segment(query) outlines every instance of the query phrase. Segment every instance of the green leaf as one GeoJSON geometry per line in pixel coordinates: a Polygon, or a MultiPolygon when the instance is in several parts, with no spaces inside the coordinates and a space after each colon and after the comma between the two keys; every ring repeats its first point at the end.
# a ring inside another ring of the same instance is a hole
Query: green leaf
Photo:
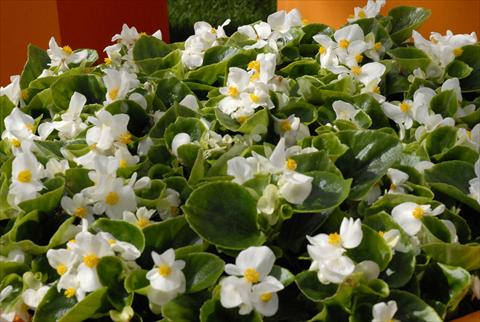
{"type": "Polygon", "coordinates": [[[395,43],[400,44],[406,40],[411,36],[412,30],[417,29],[431,14],[431,10],[422,8],[402,6],[397,7],[389,11],[388,16],[392,17],[392,21],[391,38],[395,43]]]}
{"type": "Polygon", "coordinates": [[[242,123],[238,122],[222,112],[217,108],[215,111],[215,115],[220,124],[226,128],[230,130],[247,134],[263,134],[267,132],[269,121],[269,115],[267,110],[263,109],[259,110],[249,117],[242,123]]]}
{"type": "Polygon", "coordinates": [[[305,75],[316,75],[320,69],[320,66],[316,60],[306,58],[308,59],[304,59],[298,60],[293,62],[281,69],[277,72],[278,74],[286,77],[295,78],[305,75]]]}
{"type": "Polygon", "coordinates": [[[104,312],[105,301],[105,297],[107,293],[108,288],[101,288],[89,294],[80,302],[76,304],[64,315],[57,322],[80,322],[89,319],[97,313],[104,312]]]}
{"type": "Polygon", "coordinates": [[[225,309],[218,300],[212,299],[205,302],[202,306],[200,310],[200,322],[218,322],[222,321],[237,322],[262,322],[262,319],[260,315],[254,311],[247,315],[238,315],[238,308],[229,309],[225,309]]]}
{"type": "Polygon", "coordinates": [[[221,276],[224,270],[224,262],[218,257],[212,254],[198,252],[200,253],[193,253],[177,258],[185,261],[185,268],[182,270],[185,275],[186,281],[186,293],[194,293],[210,287],[214,285],[219,277],[221,276]]]}
{"type": "Polygon", "coordinates": [[[387,267],[392,258],[392,252],[391,248],[387,244],[384,238],[379,235],[376,231],[365,225],[362,225],[363,238],[359,246],[355,248],[347,250],[346,254],[347,253],[350,258],[357,262],[360,262],[366,260],[371,260],[377,263],[382,271],[387,267]]]}
{"type": "Polygon", "coordinates": [[[203,304],[208,298],[208,292],[203,292],[201,293],[197,293],[192,295],[188,294],[183,294],[168,302],[162,306],[162,315],[171,321],[180,322],[196,322],[200,321],[200,309],[203,304]]]}
{"type": "Polygon", "coordinates": [[[407,73],[411,73],[414,69],[419,68],[425,71],[430,64],[431,60],[426,53],[419,49],[414,47],[398,47],[391,50],[387,53],[396,61],[397,61],[401,69],[407,73]]]}
{"type": "Polygon", "coordinates": [[[463,51],[462,55],[456,58],[456,59],[465,63],[473,69],[469,76],[460,80],[460,86],[463,92],[469,92],[478,91],[480,88],[480,45],[470,45],[462,47],[463,51]]]}
{"type": "Polygon", "coordinates": [[[153,36],[143,35],[136,41],[133,50],[133,57],[136,61],[150,58],[163,57],[173,50],[164,42],[160,40],[153,36]]]}
{"type": "Polygon", "coordinates": [[[295,206],[295,211],[300,212],[316,212],[323,211],[334,208],[341,204],[348,196],[350,192],[350,188],[352,180],[350,179],[345,180],[342,177],[332,173],[324,171],[313,171],[311,172],[307,172],[306,175],[313,177],[312,186],[312,190],[310,194],[307,198],[301,205],[295,206]]]}
{"type": "Polygon", "coordinates": [[[101,283],[105,286],[112,288],[116,288],[120,285],[121,277],[123,270],[123,264],[119,257],[112,256],[107,256],[101,258],[98,264],[97,269],[98,276],[101,283]]]}
{"type": "Polygon", "coordinates": [[[458,103],[456,95],[453,90],[447,90],[439,93],[434,96],[430,102],[430,106],[435,113],[439,113],[444,117],[453,117],[458,109],[458,103]]]}
{"type": "Polygon", "coordinates": [[[154,106],[163,104],[166,108],[170,107],[174,102],[180,102],[185,96],[193,93],[188,86],[178,79],[172,75],[168,77],[161,80],[158,84],[155,96],[154,102],[154,106]],[[156,102],[160,102],[158,105],[156,102]]]}
{"type": "Polygon", "coordinates": [[[5,129],[4,121],[7,116],[11,113],[15,106],[6,95],[2,95],[1,97],[0,95],[0,131],[2,134],[5,129]]]}
{"type": "Polygon", "coordinates": [[[288,270],[284,268],[277,265],[274,265],[270,273],[270,275],[276,278],[286,287],[295,281],[295,275],[294,275],[288,270]]]}
{"type": "Polygon", "coordinates": [[[101,218],[96,220],[92,227],[94,230],[107,232],[113,235],[116,239],[130,243],[136,247],[141,253],[145,246],[145,238],[140,229],[137,227],[127,222],[120,220],[114,220],[105,218],[101,218]]]}
{"type": "Polygon", "coordinates": [[[346,178],[353,178],[352,187],[349,198],[356,200],[361,199],[379,179],[385,175],[387,171],[396,161],[400,156],[402,148],[398,139],[391,135],[377,131],[342,131],[337,134],[343,144],[347,145],[350,149],[346,152],[337,160],[336,164],[346,178]]]}
{"type": "Polygon", "coordinates": [[[46,187],[46,192],[43,193],[38,197],[34,199],[21,202],[18,206],[26,212],[29,212],[35,210],[46,213],[52,212],[58,205],[62,197],[65,185],[65,179],[61,177],[56,177],[49,180],[44,183],[45,189],[46,187]]]}
{"type": "Polygon", "coordinates": [[[433,259],[441,263],[453,266],[459,266],[469,271],[477,270],[480,269],[480,256],[477,255],[480,253],[480,244],[469,244],[465,245],[450,243],[437,242],[435,243],[426,244],[421,246],[424,252],[433,259]]]}
{"type": "Polygon", "coordinates": [[[60,110],[67,110],[72,95],[77,91],[87,97],[87,104],[92,104],[97,103],[102,104],[105,99],[106,90],[102,82],[98,76],[89,74],[75,74],[73,75],[68,75],[60,77],[51,85],[52,97],[55,104],[60,110]]]}
{"type": "Polygon", "coordinates": [[[434,309],[428,305],[418,297],[412,294],[405,291],[393,290],[391,292],[390,299],[396,301],[398,310],[395,314],[394,318],[401,321],[418,322],[422,322],[426,321],[431,322],[441,322],[442,320],[438,315],[434,309]]]}
{"type": "Polygon", "coordinates": [[[338,289],[338,285],[330,283],[331,284],[322,284],[319,280],[316,272],[312,271],[305,271],[295,276],[295,281],[301,292],[308,298],[313,301],[321,301],[334,295],[338,289]]]}
{"type": "Polygon", "coordinates": [[[124,286],[127,291],[130,292],[145,293],[144,296],[146,293],[146,288],[148,288],[150,284],[149,280],[146,277],[147,271],[143,269],[139,269],[131,272],[127,277],[124,282],[124,286]]]}
{"type": "Polygon", "coordinates": [[[94,182],[89,179],[88,174],[90,170],[83,168],[71,168],[66,170],[65,175],[65,181],[66,179],[65,187],[73,194],[78,193],[89,186],[93,186],[94,182]]]}
{"type": "Polygon", "coordinates": [[[465,78],[469,76],[473,70],[469,65],[460,60],[456,59],[446,66],[446,71],[451,78],[455,77],[459,79],[461,79],[465,78]]]}
{"type": "Polygon", "coordinates": [[[258,228],[257,219],[256,201],[245,188],[237,184],[229,182],[213,182],[201,186],[192,192],[186,203],[182,208],[186,214],[186,218],[191,227],[204,239],[220,247],[231,249],[243,249],[249,246],[260,245],[265,241],[265,238],[258,228]]]}
{"type": "Polygon", "coordinates": [[[457,137],[456,132],[457,134],[457,129],[454,127],[443,126],[436,129],[430,133],[428,135],[426,139],[426,148],[428,152],[431,156],[447,152],[451,148],[455,145],[457,137]]]}
{"type": "Polygon", "coordinates": [[[111,103],[104,108],[113,115],[122,113],[129,115],[128,130],[129,132],[138,137],[140,137],[147,133],[150,127],[150,119],[147,113],[143,108],[133,101],[129,100],[122,100],[111,103]]]}
{"type": "Polygon", "coordinates": [[[28,44],[28,58],[21,75],[20,82],[20,88],[23,89],[27,88],[32,80],[34,80],[41,74],[44,69],[48,68],[48,64],[50,63],[50,59],[46,51],[32,44],[28,44]]]}

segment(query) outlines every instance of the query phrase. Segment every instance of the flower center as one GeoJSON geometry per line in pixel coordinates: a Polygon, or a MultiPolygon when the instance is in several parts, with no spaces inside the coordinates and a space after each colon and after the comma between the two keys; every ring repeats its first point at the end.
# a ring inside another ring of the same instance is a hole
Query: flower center
{"type": "Polygon", "coordinates": [[[112,206],[118,203],[119,199],[119,195],[115,192],[109,192],[106,197],[105,200],[105,201],[107,204],[112,206]]]}
{"type": "Polygon", "coordinates": [[[237,116],[237,121],[240,123],[244,123],[248,118],[250,116],[243,115],[238,117],[237,116]]]}
{"type": "Polygon", "coordinates": [[[375,86],[375,88],[373,88],[372,92],[378,94],[380,94],[380,87],[379,86],[375,86]]]}
{"type": "Polygon", "coordinates": [[[260,275],[258,271],[256,269],[252,268],[247,268],[244,272],[244,278],[249,282],[253,284],[258,283],[260,279],[260,275]]]}
{"type": "Polygon", "coordinates": [[[66,45],[67,46],[63,46],[63,48],[62,48],[64,52],[68,55],[70,55],[74,52],[73,51],[70,46],[66,45]]]}
{"type": "Polygon", "coordinates": [[[322,46],[320,46],[319,50],[318,50],[321,55],[323,55],[326,51],[326,49],[322,46]]]}
{"type": "Polygon", "coordinates": [[[458,47],[454,49],[453,52],[456,58],[457,57],[458,57],[462,55],[463,53],[463,49],[459,47],[458,47]]]}
{"type": "Polygon", "coordinates": [[[87,214],[87,209],[84,207],[79,207],[75,209],[73,213],[74,215],[75,216],[81,218],[85,218],[87,214]]]}
{"type": "Polygon", "coordinates": [[[138,227],[143,228],[149,225],[150,223],[150,221],[148,219],[144,218],[139,218],[137,222],[137,226],[140,226],[138,227]]]}
{"type": "Polygon", "coordinates": [[[15,138],[14,138],[12,139],[11,140],[11,145],[12,143],[13,147],[18,148],[22,145],[21,144],[20,140],[19,140],[15,138]]]}
{"type": "Polygon", "coordinates": [[[115,244],[116,244],[117,241],[114,239],[110,239],[107,241],[111,247],[112,246],[115,244]]]}
{"type": "Polygon", "coordinates": [[[238,91],[237,87],[233,86],[229,86],[227,90],[228,91],[228,95],[233,97],[237,97],[239,95],[239,91],[238,91]]]}
{"type": "Polygon", "coordinates": [[[271,292],[267,292],[262,294],[261,294],[260,298],[262,302],[267,302],[271,300],[272,298],[272,294],[271,292]]]}
{"type": "Polygon", "coordinates": [[[64,294],[67,298],[71,298],[71,297],[75,296],[76,292],[76,289],[74,288],[67,288],[64,293],[64,294]]]}
{"type": "Polygon", "coordinates": [[[382,43],[381,42],[377,42],[374,44],[374,48],[376,51],[380,51],[382,47],[382,43]]]}
{"type": "Polygon", "coordinates": [[[341,243],[341,238],[339,234],[337,233],[332,233],[328,235],[328,243],[335,246],[339,246],[341,243]]]}
{"type": "Polygon", "coordinates": [[[419,219],[423,217],[425,213],[425,212],[422,207],[417,207],[413,210],[412,214],[414,218],[419,219]]]}
{"type": "Polygon", "coordinates": [[[252,82],[259,79],[260,75],[260,74],[261,73],[258,72],[254,73],[252,76],[251,74],[250,81],[252,81],[252,82]]]}
{"type": "Polygon", "coordinates": [[[34,128],[34,124],[32,123],[28,123],[30,124],[25,124],[25,128],[26,127],[28,131],[33,133],[34,128]]]}
{"type": "Polygon", "coordinates": [[[119,88],[117,87],[115,87],[109,91],[108,94],[108,95],[111,100],[115,100],[118,96],[119,88]]]}
{"type": "Polygon", "coordinates": [[[383,238],[384,238],[385,232],[383,231],[378,231],[378,235],[382,237],[383,238]]]}
{"type": "Polygon", "coordinates": [[[466,130],[466,134],[469,139],[472,139],[472,134],[470,130],[466,130]]]}
{"type": "Polygon", "coordinates": [[[28,89],[25,89],[21,90],[21,98],[25,100],[28,98],[29,94],[27,90],[28,89]]]}
{"type": "Polygon", "coordinates": [[[65,274],[67,272],[67,268],[66,265],[62,264],[61,264],[56,267],[56,269],[57,273],[61,276],[65,274]]]}
{"type": "Polygon", "coordinates": [[[294,160],[290,158],[286,160],[286,166],[288,169],[293,171],[294,170],[297,168],[297,162],[294,160]]]}
{"type": "Polygon", "coordinates": [[[397,190],[397,187],[393,182],[390,186],[390,190],[395,191],[397,190]]]}
{"type": "Polygon", "coordinates": [[[87,267],[92,268],[96,267],[98,264],[100,259],[93,253],[91,253],[83,257],[83,262],[87,267]]]}
{"type": "Polygon", "coordinates": [[[170,207],[170,210],[173,216],[176,216],[180,214],[180,209],[177,207],[174,206],[170,207]]]}
{"type": "Polygon", "coordinates": [[[253,93],[249,94],[249,96],[252,102],[257,103],[260,101],[260,100],[259,96],[258,96],[253,93]]]}
{"type": "Polygon", "coordinates": [[[250,61],[247,67],[250,70],[255,70],[256,72],[260,72],[260,62],[256,60],[252,61],[250,61]]]}
{"type": "Polygon", "coordinates": [[[280,127],[283,132],[286,132],[292,129],[290,122],[287,120],[281,122],[280,127]]]}
{"type": "Polygon", "coordinates": [[[119,162],[119,168],[126,168],[128,165],[126,161],[127,160],[121,159],[119,162]]]}
{"type": "Polygon", "coordinates": [[[104,61],[106,65],[110,65],[112,62],[112,60],[111,59],[107,57],[108,58],[104,58],[104,61]]]}
{"type": "Polygon", "coordinates": [[[210,30],[210,31],[212,34],[216,34],[217,32],[217,30],[216,29],[212,27],[210,30]]]}
{"type": "Polygon", "coordinates": [[[366,14],[364,10],[360,10],[358,13],[358,17],[362,19],[365,19],[366,18],[366,14]]]}
{"type": "Polygon", "coordinates": [[[132,143],[132,134],[128,133],[130,132],[125,132],[124,134],[120,135],[119,140],[122,143],[126,145],[132,143]]]}
{"type": "Polygon", "coordinates": [[[364,58],[362,54],[356,54],[355,57],[355,59],[357,63],[361,63],[363,59],[364,58]]]}
{"type": "Polygon", "coordinates": [[[345,49],[349,46],[350,42],[346,39],[341,39],[338,44],[339,44],[339,47],[345,49]]]}
{"type": "Polygon", "coordinates": [[[361,73],[361,67],[357,66],[355,66],[351,68],[351,71],[354,75],[359,76],[361,73]]]}
{"type": "Polygon", "coordinates": [[[23,183],[29,183],[31,180],[32,175],[30,171],[28,170],[24,170],[19,172],[17,177],[18,181],[22,182],[23,183]]]}
{"type": "Polygon", "coordinates": [[[166,277],[170,275],[171,274],[171,270],[170,266],[166,265],[161,265],[158,267],[158,271],[161,276],[166,277]]]}
{"type": "Polygon", "coordinates": [[[400,110],[405,113],[406,113],[411,109],[411,105],[406,102],[402,102],[399,106],[400,110]]]}

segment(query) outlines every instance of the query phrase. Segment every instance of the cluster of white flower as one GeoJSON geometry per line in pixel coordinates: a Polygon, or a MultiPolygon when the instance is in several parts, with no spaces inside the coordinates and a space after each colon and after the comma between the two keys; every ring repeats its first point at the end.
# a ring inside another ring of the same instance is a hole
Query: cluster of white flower
{"type": "Polygon", "coordinates": [[[364,19],[373,18],[377,16],[380,12],[381,8],[386,4],[386,0],[368,0],[366,6],[362,7],[355,7],[354,10],[354,15],[350,17],[347,19],[349,22],[353,22],[357,20],[364,19]]]}
{"type": "Polygon", "coordinates": [[[127,242],[115,239],[110,233],[105,232],[101,232],[95,235],[87,231],[82,231],[75,236],[75,239],[68,241],[66,249],[50,249],[47,253],[47,258],[49,263],[56,271],[60,277],[57,286],[58,291],[64,290],[64,294],[67,298],[76,297],[77,301],[81,301],[85,297],[86,293],[92,292],[102,287],[97,271],[97,267],[102,257],[117,255],[129,262],[129,265],[136,265],[133,261],[139,257],[141,253],[135,246],[127,242]]]}
{"type": "Polygon", "coordinates": [[[221,289],[220,297],[221,303],[224,307],[229,308],[239,307],[239,314],[244,315],[248,314],[253,310],[264,316],[272,316],[278,311],[278,296],[276,293],[282,290],[284,286],[278,279],[273,276],[269,275],[272,270],[275,260],[275,255],[267,246],[255,247],[252,246],[240,252],[237,257],[234,264],[225,264],[225,272],[231,276],[222,279],[220,283],[221,289]]]}

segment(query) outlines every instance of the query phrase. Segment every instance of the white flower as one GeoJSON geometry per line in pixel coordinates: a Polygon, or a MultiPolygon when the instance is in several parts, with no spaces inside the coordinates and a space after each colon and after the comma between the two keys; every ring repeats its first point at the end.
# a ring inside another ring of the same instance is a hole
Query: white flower
{"type": "Polygon", "coordinates": [[[310,136],[309,128],[301,122],[300,118],[296,117],[294,113],[286,119],[279,119],[273,116],[274,122],[274,129],[276,133],[285,138],[285,143],[288,147],[295,144],[306,137],[310,136]]]}
{"type": "Polygon", "coordinates": [[[369,260],[365,260],[355,265],[355,269],[354,272],[362,273],[365,278],[369,281],[376,279],[379,275],[380,273],[380,269],[377,263],[373,261],[369,260]]]}
{"type": "Polygon", "coordinates": [[[377,16],[380,12],[381,8],[385,5],[386,1],[387,0],[368,0],[367,5],[363,7],[355,7],[354,10],[354,16],[346,20],[350,21],[348,22],[353,22],[359,19],[373,18],[377,16]]]}
{"type": "Polygon", "coordinates": [[[395,314],[397,311],[397,303],[393,300],[386,302],[382,302],[375,304],[372,308],[372,313],[373,317],[372,322],[400,322],[399,320],[393,319],[395,314]]]}
{"type": "Polygon", "coordinates": [[[105,77],[104,75],[103,80],[107,89],[105,105],[118,100],[126,98],[128,92],[132,89],[138,86],[140,83],[137,78],[136,74],[132,74],[125,70],[118,71],[114,69],[104,69],[105,77]]]}
{"type": "Polygon", "coordinates": [[[250,295],[251,289],[251,285],[246,279],[233,276],[228,276],[220,281],[221,290],[220,291],[220,302],[223,307],[228,308],[240,307],[239,314],[244,315],[250,313],[253,308],[250,295]]]}
{"type": "Polygon", "coordinates": [[[64,288],[64,296],[68,298],[76,297],[78,303],[84,298],[87,291],[82,288],[79,275],[73,274],[67,274],[61,278],[57,285],[58,292],[64,288]]]}
{"type": "Polygon", "coordinates": [[[13,147],[20,148],[22,141],[31,141],[39,138],[34,134],[35,126],[35,121],[30,115],[23,113],[20,109],[15,107],[12,111],[4,120],[5,130],[2,134],[2,139],[6,139],[11,143],[13,147]]]}
{"type": "Polygon", "coordinates": [[[334,101],[332,105],[334,111],[335,111],[337,120],[346,120],[354,122],[354,119],[356,115],[359,111],[352,104],[342,101],[334,101]]]}
{"type": "Polygon", "coordinates": [[[245,158],[238,156],[227,161],[227,174],[234,177],[233,182],[240,184],[242,184],[247,181],[253,178],[255,173],[254,172],[254,168],[256,164],[255,158],[251,157],[249,158],[245,158]]]}
{"type": "Polygon", "coordinates": [[[183,133],[180,133],[176,134],[172,141],[171,145],[172,151],[173,154],[178,157],[178,148],[186,144],[191,143],[191,138],[189,134],[181,132],[183,133]]]}
{"type": "Polygon", "coordinates": [[[198,111],[199,107],[198,101],[196,97],[194,95],[190,94],[187,94],[179,103],[179,104],[189,108],[194,111],[198,111]]]}
{"type": "Polygon", "coordinates": [[[49,249],[46,254],[49,263],[51,267],[55,269],[58,275],[62,276],[72,271],[73,268],[79,263],[80,257],[75,253],[69,250],[65,249],[49,249]]]}
{"type": "Polygon", "coordinates": [[[186,283],[185,277],[182,270],[185,266],[185,262],[181,260],[175,260],[175,251],[171,248],[160,255],[153,250],[151,254],[155,265],[149,272],[148,270],[146,277],[150,282],[151,287],[156,290],[164,292],[173,292],[182,293],[185,291],[186,283]]]}
{"type": "Polygon", "coordinates": [[[204,51],[209,48],[208,44],[204,43],[201,38],[195,35],[191,35],[193,36],[188,37],[184,44],[184,50],[182,53],[182,62],[190,69],[202,66],[204,51]]]}
{"type": "Polygon", "coordinates": [[[179,213],[179,207],[181,203],[180,195],[175,189],[167,188],[164,192],[165,196],[159,199],[156,205],[157,210],[160,216],[164,220],[173,217],[177,216],[179,213]]]}
{"type": "Polygon", "coordinates": [[[415,203],[411,202],[405,202],[395,206],[392,210],[392,214],[393,220],[399,224],[406,233],[412,236],[417,234],[420,230],[422,226],[421,218],[425,216],[436,216],[440,214],[444,211],[445,207],[444,205],[441,205],[432,210],[430,205],[419,205],[415,203]]]}
{"type": "Polygon", "coordinates": [[[54,178],[56,174],[60,173],[61,174],[65,174],[65,171],[70,168],[69,167],[68,160],[62,160],[58,161],[57,159],[50,159],[47,163],[45,167],[45,175],[49,178],[54,178]]]}
{"type": "Polygon", "coordinates": [[[76,247],[72,250],[81,257],[82,261],[78,267],[78,271],[77,276],[80,287],[86,292],[91,292],[101,287],[101,284],[97,272],[97,266],[101,258],[105,256],[110,256],[114,255],[109,243],[105,239],[100,236],[92,234],[88,232],[81,232],[75,236],[76,243],[75,241],[76,247]]]}
{"type": "Polygon", "coordinates": [[[6,257],[0,255],[0,260],[3,262],[7,262],[24,263],[25,259],[25,254],[22,249],[18,248],[10,251],[6,257]]]}
{"type": "Polygon", "coordinates": [[[38,132],[43,139],[46,139],[53,129],[57,129],[60,139],[69,139],[73,138],[88,127],[83,123],[80,117],[83,108],[87,101],[86,97],[78,92],[74,92],[70,100],[68,110],[61,115],[61,121],[57,121],[49,123],[47,122],[40,124],[38,128],[38,132]]]}
{"type": "Polygon", "coordinates": [[[105,213],[110,218],[117,219],[121,219],[124,211],[134,211],[136,208],[136,197],[132,186],[128,185],[124,185],[123,179],[119,178],[106,178],[94,186],[91,186],[92,190],[89,190],[92,199],[96,202],[93,209],[95,213],[100,214],[105,213]]]}
{"type": "Polygon", "coordinates": [[[38,192],[43,189],[43,185],[40,180],[44,177],[44,169],[31,152],[23,152],[18,154],[13,161],[12,166],[12,182],[9,189],[8,199],[16,205],[25,200],[36,198],[38,196],[38,192]]]}
{"type": "Polygon", "coordinates": [[[7,96],[10,101],[16,106],[18,106],[18,105],[21,100],[22,94],[21,95],[20,80],[20,75],[14,75],[10,77],[10,84],[5,87],[0,87],[0,96],[4,96],[3,95],[7,96]]]}
{"type": "Polygon", "coordinates": [[[123,241],[117,240],[114,236],[109,233],[105,232],[101,232],[97,234],[104,239],[109,243],[111,247],[114,252],[119,253],[122,258],[128,261],[132,261],[140,257],[141,253],[133,244],[123,241]]]}
{"type": "Polygon", "coordinates": [[[136,164],[140,161],[140,157],[136,155],[132,155],[126,146],[120,146],[116,147],[115,156],[115,158],[117,158],[119,162],[119,168],[123,168],[130,167],[136,164]]]}
{"type": "Polygon", "coordinates": [[[95,117],[91,116],[87,120],[94,125],[94,126],[87,131],[86,138],[87,144],[101,150],[109,150],[114,142],[126,145],[132,143],[132,135],[128,132],[127,127],[129,120],[129,116],[126,114],[119,114],[113,115],[103,109],[95,113],[95,117]]]}
{"type": "Polygon", "coordinates": [[[285,171],[278,181],[279,193],[284,199],[290,203],[297,205],[301,205],[310,194],[312,189],[312,184],[313,178],[294,171],[285,171]]]}
{"type": "Polygon", "coordinates": [[[42,300],[45,295],[50,288],[49,286],[45,285],[37,289],[29,288],[23,291],[22,295],[22,299],[24,303],[32,309],[36,309],[39,304],[42,300]]]}
{"type": "MultiPolygon", "coordinates": [[[[135,43],[141,36],[141,35],[146,33],[138,33],[137,29],[134,27],[129,28],[127,24],[123,24],[122,29],[120,34],[116,34],[112,37],[111,41],[114,42],[116,41],[128,47],[132,47],[135,43]]],[[[152,35],[160,40],[162,40],[162,34],[160,30],[158,30],[152,35]]]]}
{"type": "MultiPolygon", "coordinates": [[[[267,215],[272,215],[276,208],[276,206],[278,198],[278,189],[276,185],[270,184],[265,187],[265,188],[262,195],[259,199],[257,203],[257,211],[261,213],[263,213],[267,215]]],[[[275,219],[275,222],[271,222],[271,224],[273,224],[277,221],[275,219]]]]}
{"type": "Polygon", "coordinates": [[[381,79],[381,77],[384,73],[386,69],[385,65],[377,62],[372,62],[359,66],[353,66],[351,69],[351,74],[367,88],[371,88],[371,92],[375,92],[378,91],[376,88],[372,88],[373,83],[377,86],[381,79]]]}
{"type": "Polygon", "coordinates": [[[358,24],[353,24],[342,28],[338,30],[334,33],[334,38],[336,42],[334,47],[336,54],[339,58],[341,62],[349,66],[353,66],[362,61],[363,57],[360,55],[367,49],[367,45],[365,41],[363,31],[358,24]]]}
{"type": "Polygon", "coordinates": [[[153,215],[155,212],[155,210],[151,210],[146,208],[147,207],[141,207],[137,209],[135,215],[133,212],[129,211],[124,211],[123,214],[123,220],[130,223],[142,228],[146,227],[151,224],[151,220],[150,219],[153,215]]]}
{"type": "Polygon", "coordinates": [[[254,44],[243,47],[246,49],[259,49],[264,47],[268,45],[270,47],[275,51],[279,50],[278,49],[275,41],[272,41],[271,37],[272,35],[272,31],[271,26],[267,23],[263,21],[253,25],[247,25],[238,27],[238,32],[239,32],[247,36],[248,38],[256,41],[254,44]]]}
{"type": "Polygon", "coordinates": [[[111,45],[104,48],[104,51],[107,55],[109,57],[104,59],[106,65],[111,65],[116,66],[121,65],[122,58],[122,54],[121,51],[123,48],[122,44],[118,43],[117,44],[111,45]]]}
{"type": "Polygon", "coordinates": [[[250,79],[250,74],[246,71],[242,69],[235,67],[230,67],[228,74],[226,87],[222,87],[219,89],[220,93],[227,96],[219,102],[218,106],[223,113],[229,115],[236,111],[239,107],[243,106],[243,101],[240,94],[246,91],[249,85],[250,79]]]}
{"type": "Polygon", "coordinates": [[[317,270],[317,276],[320,282],[324,284],[334,283],[337,284],[343,282],[345,278],[353,273],[355,269],[355,264],[349,257],[345,256],[339,256],[330,259],[324,260],[320,262],[314,260],[311,265],[310,270],[317,270]]]}
{"type": "Polygon", "coordinates": [[[235,261],[235,264],[225,264],[225,272],[230,275],[241,276],[252,285],[264,280],[271,270],[275,261],[275,256],[271,249],[265,246],[255,247],[251,246],[239,253],[235,261]]]}
{"type": "Polygon", "coordinates": [[[272,316],[277,312],[278,308],[278,296],[276,293],[284,288],[283,284],[276,279],[275,277],[271,276],[267,276],[265,280],[253,286],[252,289],[251,300],[254,310],[264,316],[268,317],[272,316]]]}
{"type": "Polygon", "coordinates": [[[267,22],[270,26],[273,33],[273,39],[281,38],[286,41],[290,40],[292,37],[289,33],[291,28],[294,27],[301,26],[302,24],[300,12],[296,9],[293,9],[289,12],[283,11],[279,11],[275,13],[271,14],[267,18],[267,22]]]}
{"type": "Polygon", "coordinates": [[[385,232],[381,231],[380,230],[379,235],[384,238],[385,241],[390,247],[391,248],[395,250],[400,250],[396,248],[398,247],[397,246],[400,241],[400,236],[401,238],[400,231],[397,229],[391,229],[385,232]]]}
{"type": "Polygon", "coordinates": [[[479,159],[475,162],[474,166],[474,170],[476,175],[476,177],[470,180],[469,181],[469,188],[470,196],[473,198],[480,204],[480,159],[479,159]]]}
{"type": "Polygon", "coordinates": [[[86,50],[75,52],[68,45],[61,47],[59,47],[54,37],[51,37],[49,44],[49,49],[47,49],[47,53],[51,60],[50,67],[59,67],[59,71],[64,71],[68,69],[68,64],[77,64],[79,63],[88,57],[88,51],[86,50]]]}
{"type": "Polygon", "coordinates": [[[390,180],[391,183],[389,188],[387,192],[385,193],[396,193],[401,194],[405,193],[405,189],[402,185],[407,181],[409,177],[407,173],[404,172],[397,169],[391,168],[390,167],[387,171],[387,176],[390,180]]]}

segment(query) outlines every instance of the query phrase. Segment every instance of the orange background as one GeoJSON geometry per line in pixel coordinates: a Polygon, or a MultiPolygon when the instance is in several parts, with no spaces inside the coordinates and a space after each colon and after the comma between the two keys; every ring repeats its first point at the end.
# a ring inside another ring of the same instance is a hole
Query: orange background
{"type": "MultiPolygon", "coordinates": [[[[29,42],[46,49],[50,38],[53,34],[60,45],[69,45],[74,49],[80,47],[96,47],[100,55],[102,49],[110,43],[110,37],[120,31],[123,22],[136,26],[139,32],[144,31],[151,33],[160,28],[165,36],[168,35],[168,21],[166,4],[167,0],[0,0],[0,86],[8,84],[10,75],[21,73],[26,58],[27,46],[29,42]],[[57,6],[57,1],[61,1],[64,6],[57,6]]],[[[445,32],[448,28],[457,33],[480,32],[480,0],[388,0],[381,13],[386,14],[390,8],[400,5],[421,6],[432,9],[432,15],[420,30],[425,36],[431,31],[445,32]]],[[[353,13],[353,6],[363,6],[367,0],[278,0],[279,9],[299,8],[304,18],[311,22],[321,22],[337,28],[346,22],[346,18],[353,13]]]]}

